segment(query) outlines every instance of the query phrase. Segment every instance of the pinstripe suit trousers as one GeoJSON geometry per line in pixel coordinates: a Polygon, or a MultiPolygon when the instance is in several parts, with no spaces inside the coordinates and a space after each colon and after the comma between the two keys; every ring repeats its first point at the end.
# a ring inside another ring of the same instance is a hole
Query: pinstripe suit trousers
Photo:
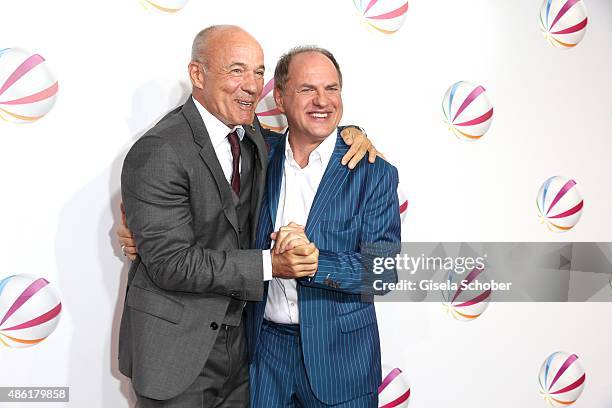
{"type": "Polygon", "coordinates": [[[304,362],[299,329],[299,325],[287,325],[264,321],[261,334],[260,346],[257,354],[250,368],[251,396],[251,408],[284,407],[324,408],[330,407],[339,408],[376,408],[378,404],[378,395],[371,393],[337,405],[328,405],[318,400],[311,389],[304,362]]]}

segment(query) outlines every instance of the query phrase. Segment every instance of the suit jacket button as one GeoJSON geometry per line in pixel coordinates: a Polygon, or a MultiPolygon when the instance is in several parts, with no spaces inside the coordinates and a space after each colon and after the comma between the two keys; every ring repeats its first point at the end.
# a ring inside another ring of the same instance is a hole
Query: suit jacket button
{"type": "Polygon", "coordinates": [[[218,325],[216,322],[212,322],[210,325],[210,328],[213,330],[217,330],[219,326],[218,325]]]}

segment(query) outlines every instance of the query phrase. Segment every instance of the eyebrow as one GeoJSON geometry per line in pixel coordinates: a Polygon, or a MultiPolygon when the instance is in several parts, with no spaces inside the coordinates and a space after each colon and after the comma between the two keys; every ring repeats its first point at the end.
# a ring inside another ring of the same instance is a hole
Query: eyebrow
{"type": "MultiPolygon", "coordinates": [[[[227,66],[228,68],[234,66],[239,66],[245,69],[249,68],[248,67],[247,64],[240,62],[233,62],[227,66]]],[[[260,66],[256,68],[256,70],[261,69],[265,70],[265,66],[264,65],[260,65],[260,66]]]]}
{"type": "MultiPolygon", "coordinates": [[[[307,83],[303,83],[298,87],[316,88],[316,86],[312,84],[307,83]]],[[[334,87],[338,87],[340,86],[338,82],[335,82],[327,85],[325,85],[325,88],[334,87]]]]}

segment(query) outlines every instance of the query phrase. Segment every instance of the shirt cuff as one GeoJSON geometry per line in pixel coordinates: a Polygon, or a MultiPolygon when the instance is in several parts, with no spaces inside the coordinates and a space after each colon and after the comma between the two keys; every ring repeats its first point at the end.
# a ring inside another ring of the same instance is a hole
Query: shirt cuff
{"type": "Polygon", "coordinates": [[[264,281],[268,281],[272,280],[273,276],[272,272],[272,268],[271,251],[269,250],[264,250],[263,252],[262,250],[263,266],[263,279],[264,281]]]}

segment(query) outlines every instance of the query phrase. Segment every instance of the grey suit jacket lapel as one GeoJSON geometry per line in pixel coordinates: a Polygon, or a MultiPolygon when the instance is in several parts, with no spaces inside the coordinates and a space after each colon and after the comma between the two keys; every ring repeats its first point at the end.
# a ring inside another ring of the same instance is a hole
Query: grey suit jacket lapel
{"type": "Polygon", "coordinates": [[[190,97],[182,108],[182,112],[191,127],[195,143],[202,148],[199,153],[205,164],[209,169],[215,181],[222,202],[224,214],[238,235],[238,219],[233,199],[231,187],[227,181],[224,174],[205,126],[192,98],[190,97]]]}

